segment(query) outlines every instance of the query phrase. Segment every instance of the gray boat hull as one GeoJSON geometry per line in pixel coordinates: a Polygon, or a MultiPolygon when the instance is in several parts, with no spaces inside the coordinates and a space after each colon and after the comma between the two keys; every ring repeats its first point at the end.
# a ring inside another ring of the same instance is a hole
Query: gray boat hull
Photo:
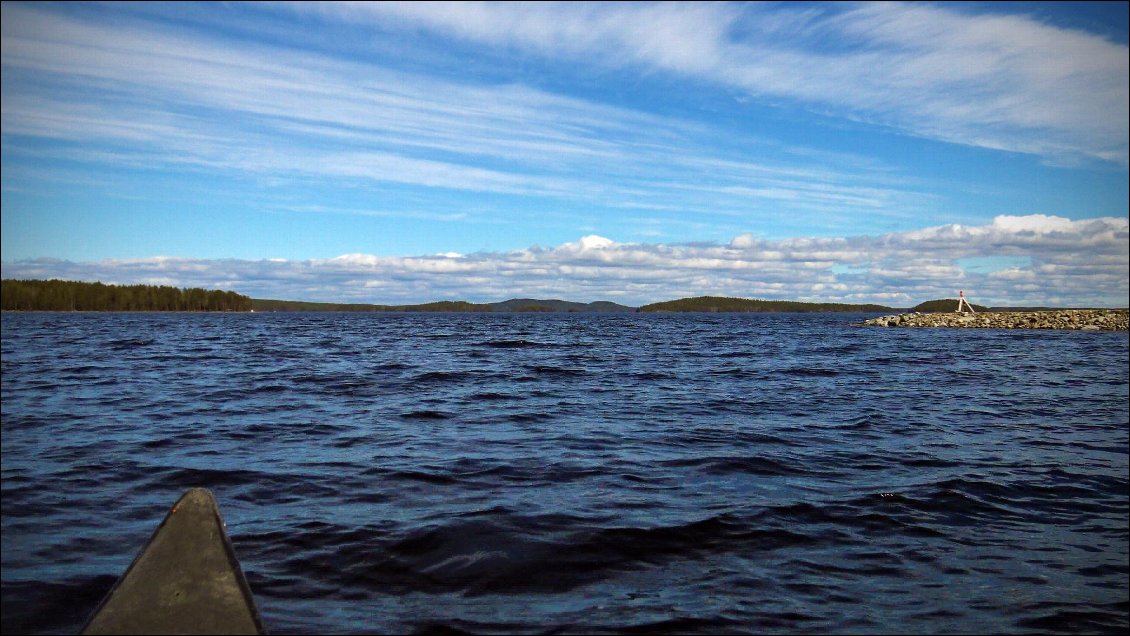
{"type": "Polygon", "coordinates": [[[216,501],[208,489],[194,488],[187,491],[172,508],[148,542],[92,615],[81,633],[87,634],[265,634],[255,602],[228,538],[216,501]]]}

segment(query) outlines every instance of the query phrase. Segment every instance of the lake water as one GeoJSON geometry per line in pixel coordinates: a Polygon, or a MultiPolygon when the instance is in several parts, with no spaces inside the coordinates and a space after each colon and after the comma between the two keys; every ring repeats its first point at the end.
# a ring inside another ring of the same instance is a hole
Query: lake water
{"type": "Polygon", "coordinates": [[[860,328],[851,324],[870,316],[838,314],[132,314],[4,313],[2,322],[2,631],[70,634],[77,631],[185,489],[203,485],[214,492],[266,626],[271,632],[457,632],[944,633],[1123,632],[1128,627],[1128,338],[1126,333],[860,328]]]}

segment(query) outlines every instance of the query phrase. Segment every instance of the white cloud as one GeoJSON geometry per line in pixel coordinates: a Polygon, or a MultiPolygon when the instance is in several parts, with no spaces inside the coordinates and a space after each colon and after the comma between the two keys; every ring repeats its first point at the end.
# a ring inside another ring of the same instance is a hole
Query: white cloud
{"type": "Polygon", "coordinates": [[[993,228],[1012,233],[1023,232],[1033,232],[1039,234],[1046,234],[1052,232],[1063,232],[1070,231],[1074,224],[1069,218],[1041,215],[1015,216],[1003,215],[995,217],[992,224],[993,228]]]}
{"type": "Polygon", "coordinates": [[[507,252],[413,256],[343,255],[329,259],[301,261],[204,260],[162,257],[82,263],[45,259],[2,263],[4,278],[57,278],[111,282],[145,282],[230,289],[255,297],[336,302],[411,303],[442,299],[492,301],[515,297],[556,297],[586,301],[607,299],[635,305],[684,296],[715,295],[852,303],[873,302],[905,307],[927,299],[952,297],[959,288],[980,304],[1104,306],[1126,306],[1130,260],[1130,230],[1127,218],[1106,218],[1072,221],[1033,214],[1025,217],[1000,217],[984,226],[953,225],[879,236],[766,240],[743,233],[726,245],[621,243],[593,235],[552,248],[533,247],[507,252]],[[1003,263],[1029,263],[992,272],[977,263],[996,257],[1003,263]],[[975,265],[962,269],[963,258],[975,265]]]}
{"type": "Polygon", "coordinates": [[[583,3],[364,3],[347,7],[308,4],[309,10],[379,25],[391,21],[497,47],[518,47],[544,56],[580,58],[611,66],[633,64],[740,88],[755,96],[790,99],[836,115],[871,120],[914,134],[946,141],[1044,156],[1056,161],[1086,157],[1127,164],[1128,112],[1128,48],[1094,35],[1050,26],[1020,14],[969,14],[952,7],[884,2],[821,7],[782,5],[741,6],[723,3],[591,4],[583,3]],[[822,52],[829,42],[836,52],[822,52]]]}
{"type": "Polygon", "coordinates": [[[579,252],[585,252],[613,247],[616,245],[612,240],[596,235],[583,236],[577,243],[566,243],[558,249],[562,251],[579,252]]]}
{"type": "MultiPolygon", "coordinates": [[[[827,234],[906,226],[907,217],[940,223],[929,188],[868,157],[777,146],[767,153],[733,148],[767,141],[718,139],[729,132],[668,116],[659,116],[506,83],[476,84],[472,73],[459,82],[358,61],[190,29],[171,30],[163,20],[81,18],[51,5],[3,4],[5,189],[34,169],[8,158],[27,159],[56,178],[99,180],[73,166],[177,168],[310,183],[339,191],[417,186],[413,198],[313,203],[282,194],[270,200],[273,209],[438,221],[482,219],[481,206],[456,207],[432,191],[549,198],[547,218],[560,209],[576,233],[605,232],[625,240],[676,227],[737,236],[724,245],[619,242],[593,235],[555,247],[492,253],[397,257],[356,254],[311,261],[151,259],[89,263],[26,261],[4,264],[5,272],[68,272],[117,280],[181,280],[194,285],[234,285],[260,296],[408,302],[455,294],[490,300],[521,293],[596,298],[607,295],[637,303],[679,295],[717,293],[852,301],[939,295],[957,278],[980,283],[1000,302],[1037,303],[1041,290],[1006,285],[1037,273],[1059,298],[1118,305],[1126,295],[1126,219],[1071,220],[1047,215],[1001,216],[983,225],[942,225],[885,236],[772,240],[757,236],[776,223],[805,221],[827,234]],[[608,209],[649,211],[637,235],[597,222],[608,209]],[[966,271],[960,258],[1028,258],[1030,265],[1002,272],[966,271]],[[69,167],[41,168],[63,157],[69,167]],[[601,208],[581,219],[574,210],[601,208]]],[[[314,4],[297,8],[380,30],[401,27],[430,30],[509,53],[515,49],[570,62],[678,75],[729,87],[774,103],[801,104],[828,115],[871,121],[917,135],[1062,159],[1089,157],[1127,163],[1127,47],[1016,15],[970,15],[945,4],[741,5],[720,3],[494,3],[314,4]]],[[[527,214],[522,205],[513,205],[510,220],[527,214]]],[[[276,5],[255,5],[254,11],[279,11],[276,5]]]]}
{"type": "MultiPolygon", "coordinates": [[[[550,93],[514,84],[481,84],[453,81],[320,54],[176,31],[146,22],[79,20],[37,5],[4,4],[3,66],[20,90],[4,90],[3,120],[7,156],[132,168],[168,167],[284,181],[328,179],[351,191],[388,184],[420,187],[425,208],[442,199],[440,191],[544,197],[586,207],[662,210],[668,217],[743,217],[756,213],[797,219],[818,217],[828,227],[847,226],[847,215],[864,211],[874,223],[901,218],[931,198],[905,178],[855,156],[822,156],[814,163],[811,149],[774,149],[775,160],[740,160],[714,146],[714,137],[729,134],[692,122],[550,93]],[[48,138],[67,143],[25,142],[23,138],[48,138]]],[[[314,7],[316,11],[381,18],[386,10],[399,20],[424,20],[427,25],[468,15],[466,28],[488,39],[517,28],[514,37],[580,52],[609,38],[638,49],[640,61],[658,57],[682,69],[697,65],[663,56],[711,55],[708,44],[721,36],[719,21],[735,11],[719,5],[598,5],[574,9],[567,5],[457,5],[447,13],[432,4],[423,14],[412,2],[405,6],[314,7]],[[685,43],[672,49],[671,40],[655,39],[660,31],[685,43]]]]}
{"type": "Polygon", "coordinates": [[[755,240],[752,234],[747,233],[736,236],[730,241],[730,247],[738,249],[743,249],[751,247],[754,245],[755,240]]]}

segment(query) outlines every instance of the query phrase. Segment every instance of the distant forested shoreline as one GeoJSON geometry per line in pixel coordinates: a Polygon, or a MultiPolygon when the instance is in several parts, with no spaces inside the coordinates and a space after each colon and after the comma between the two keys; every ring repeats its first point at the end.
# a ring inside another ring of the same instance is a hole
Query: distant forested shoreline
{"type": "MultiPolygon", "coordinates": [[[[199,312],[355,312],[596,313],[742,313],[831,312],[888,312],[896,309],[882,305],[809,302],[710,296],[685,298],[633,307],[606,301],[583,303],[553,299],[515,298],[499,302],[481,303],[453,300],[401,305],[314,302],[283,300],[255,299],[230,291],[145,285],[125,285],[55,280],[26,280],[4,279],[2,283],[2,310],[7,311],[176,311],[199,312]]],[[[937,299],[920,303],[907,312],[954,312],[957,299],[937,299]]],[[[1049,308],[1004,307],[996,308],[974,305],[976,312],[1042,310],[1049,308]]]]}
{"type": "Polygon", "coordinates": [[[121,285],[55,280],[24,280],[4,279],[0,284],[0,307],[5,311],[168,311],[213,312],[247,312],[252,310],[252,298],[228,291],[144,285],[121,285]]]}
{"type": "Polygon", "coordinates": [[[683,312],[879,312],[892,310],[886,306],[765,300],[707,296],[681,299],[633,307],[605,301],[582,303],[550,299],[517,298],[495,303],[475,303],[464,301],[444,301],[405,305],[350,303],[334,303],[257,299],[229,291],[145,285],[125,285],[55,280],[26,280],[4,279],[2,283],[2,310],[7,311],[177,311],[200,312],[516,312],[622,313],[683,312]]]}

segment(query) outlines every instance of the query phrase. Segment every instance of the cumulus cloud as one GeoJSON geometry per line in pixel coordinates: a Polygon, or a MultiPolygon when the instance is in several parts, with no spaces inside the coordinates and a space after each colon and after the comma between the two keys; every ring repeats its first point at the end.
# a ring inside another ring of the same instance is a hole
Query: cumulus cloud
{"type": "Polygon", "coordinates": [[[1046,234],[1052,232],[1067,232],[1071,230],[1073,224],[1070,220],[1060,217],[1041,215],[1015,216],[1002,215],[994,218],[993,227],[1010,233],[1025,232],[1033,232],[1039,234],[1046,234]]]}
{"type": "Polygon", "coordinates": [[[1016,305],[1127,306],[1130,232],[1127,218],[1075,220],[1033,214],[1025,217],[1001,216],[982,226],[949,225],[876,236],[770,240],[743,233],[725,245],[705,243],[683,244],[620,243],[594,234],[552,248],[532,247],[505,252],[403,256],[352,254],[317,260],[206,260],[163,257],[81,263],[48,259],[3,262],[3,278],[55,278],[123,283],[169,284],[234,290],[254,297],[334,302],[411,303],[445,299],[461,299],[484,302],[516,297],[554,297],[582,301],[611,300],[633,305],[687,296],[714,295],[831,302],[876,303],[907,307],[927,299],[951,297],[961,288],[978,304],[1016,305]],[[994,257],[1002,257],[1000,270],[988,266],[994,257]],[[975,267],[960,264],[966,260],[978,263],[975,267]]]}

